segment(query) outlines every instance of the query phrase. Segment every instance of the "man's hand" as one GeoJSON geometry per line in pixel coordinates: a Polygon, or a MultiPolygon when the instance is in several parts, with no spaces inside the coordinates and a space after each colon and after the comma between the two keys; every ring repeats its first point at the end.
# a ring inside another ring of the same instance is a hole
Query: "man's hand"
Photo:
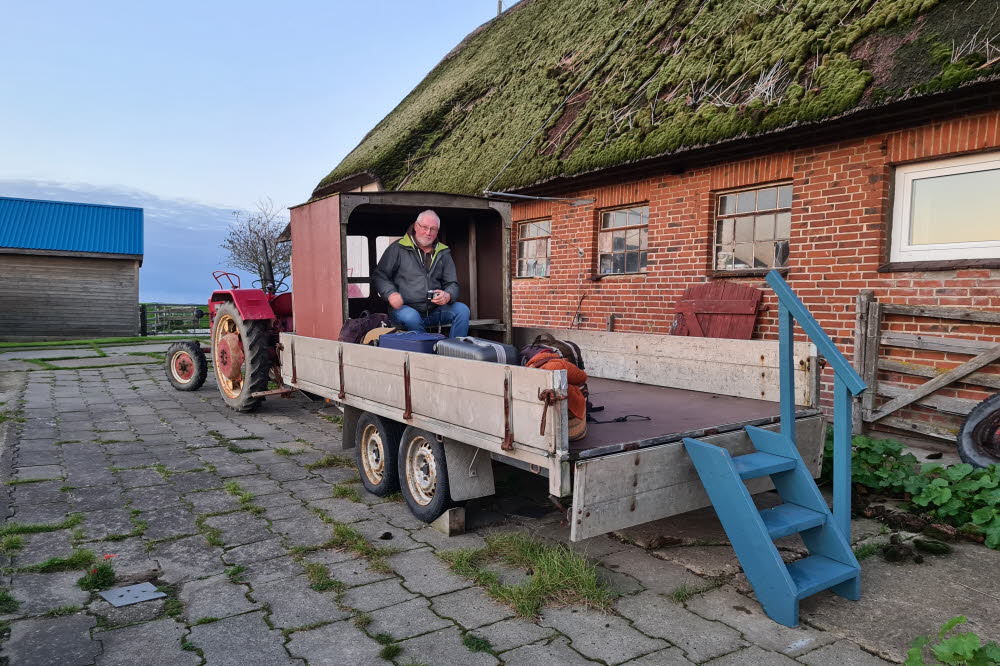
{"type": "Polygon", "coordinates": [[[388,302],[393,309],[399,309],[405,304],[401,296],[398,292],[394,292],[388,296],[388,302]]]}
{"type": "Polygon", "coordinates": [[[441,290],[435,290],[436,292],[435,297],[430,301],[434,304],[440,306],[446,305],[451,299],[450,295],[448,292],[441,290]]]}

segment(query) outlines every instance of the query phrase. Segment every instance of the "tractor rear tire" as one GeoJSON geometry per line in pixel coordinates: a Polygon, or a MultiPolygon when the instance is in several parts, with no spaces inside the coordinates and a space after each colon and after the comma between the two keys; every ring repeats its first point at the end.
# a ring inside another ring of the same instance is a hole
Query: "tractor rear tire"
{"type": "Polygon", "coordinates": [[[957,438],[958,452],[963,461],[977,467],[986,467],[992,464],[1000,464],[1000,393],[980,402],[968,415],[957,438]]]}
{"type": "Polygon", "coordinates": [[[213,365],[222,398],[231,409],[240,412],[250,412],[256,410],[263,401],[263,397],[252,397],[253,393],[267,390],[272,359],[272,354],[269,344],[271,320],[256,320],[244,321],[235,305],[226,301],[217,308],[212,330],[212,343],[213,365]]]}
{"type": "Polygon", "coordinates": [[[181,391],[194,391],[199,389],[204,383],[207,377],[207,359],[198,342],[185,341],[172,344],[166,352],[165,368],[168,380],[175,389],[181,391]]]}

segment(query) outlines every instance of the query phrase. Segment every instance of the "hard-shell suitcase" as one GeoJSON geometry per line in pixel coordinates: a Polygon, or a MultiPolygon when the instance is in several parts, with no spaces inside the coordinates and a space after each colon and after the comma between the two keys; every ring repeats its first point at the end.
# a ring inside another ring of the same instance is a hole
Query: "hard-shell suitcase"
{"type": "Polygon", "coordinates": [[[470,336],[439,341],[435,348],[437,354],[444,356],[517,365],[518,361],[518,351],[514,346],[470,336]]]}
{"type": "Polygon", "coordinates": [[[385,334],[381,336],[378,341],[379,348],[384,348],[423,353],[434,353],[434,345],[444,339],[444,335],[436,333],[427,333],[412,331],[385,334]]]}

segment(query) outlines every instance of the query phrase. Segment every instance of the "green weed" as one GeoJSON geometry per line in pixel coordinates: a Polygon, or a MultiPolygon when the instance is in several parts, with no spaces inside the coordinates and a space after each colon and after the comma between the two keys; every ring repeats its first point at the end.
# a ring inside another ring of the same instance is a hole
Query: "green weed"
{"type": "Polygon", "coordinates": [[[371,614],[364,612],[362,612],[354,617],[353,622],[356,627],[363,630],[369,626],[373,620],[371,614]]]}
{"type": "Polygon", "coordinates": [[[882,547],[882,544],[872,542],[868,542],[854,547],[853,551],[856,558],[860,561],[879,553],[882,547]]]}
{"type": "Polygon", "coordinates": [[[9,614],[16,612],[19,607],[19,603],[11,594],[7,588],[0,587],[0,613],[9,614]]]}
{"type": "Polygon", "coordinates": [[[305,451],[301,449],[292,450],[287,448],[282,447],[274,449],[274,453],[278,455],[287,456],[294,456],[303,454],[305,451]]]}
{"type": "Polygon", "coordinates": [[[198,619],[194,622],[192,626],[207,624],[217,622],[220,618],[210,616],[206,616],[198,619]]]}
{"type": "Polygon", "coordinates": [[[394,644],[385,645],[379,652],[380,657],[386,660],[392,660],[401,653],[403,649],[400,645],[393,643],[394,644]]]}
{"type": "Polygon", "coordinates": [[[0,553],[10,555],[24,547],[24,540],[22,536],[10,534],[0,538],[0,553]]]}
{"type": "Polygon", "coordinates": [[[83,610],[83,607],[78,605],[65,605],[52,609],[45,613],[46,616],[51,617],[59,617],[72,614],[83,610]]]}
{"type": "Polygon", "coordinates": [[[341,582],[331,578],[328,570],[326,566],[322,564],[314,562],[305,562],[303,565],[308,579],[310,583],[310,588],[319,592],[334,590],[341,593],[345,588],[345,585],[341,582]]]}
{"type": "Polygon", "coordinates": [[[1000,645],[993,641],[983,644],[981,639],[975,632],[954,633],[948,636],[959,625],[967,621],[966,616],[957,616],[945,623],[938,632],[935,644],[930,636],[918,636],[912,643],[905,662],[905,666],[922,666],[928,663],[924,661],[925,651],[929,648],[934,657],[932,664],[954,664],[983,665],[1000,663],[1000,645]]]}
{"type": "Polygon", "coordinates": [[[348,458],[341,456],[329,454],[312,463],[305,465],[306,469],[311,471],[317,469],[329,467],[350,468],[354,468],[354,461],[348,458]]]}
{"type": "Polygon", "coordinates": [[[473,652],[493,653],[493,648],[491,643],[487,639],[471,634],[464,634],[462,641],[466,648],[473,652]]]}
{"type": "Polygon", "coordinates": [[[226,569],[225,573],[232,583],[242,583],[242,574],[247,571],[247,567],[243,565],[235,565],[226,569]]]}
{"type": "Polygon", "coordinates": [[[343,498],[358,503],[362,502],[361,496],[357,488],[349,485],[338,484],[333,486],[333,496],[337,498],[343,498]]]}
{"type": "Polygon", "coordinates": [[[20,479],[12,480],[5,482],[5,485],[12,486],[22,485],[27,484],[32,484],[41,482],[59,480],[63,479],[60,477],[52,477],[48,478],[38,478],[20,479]]]}
{"type": "Polygon", "coordinates": [[[86,549],[74,549],[69,556],[63,557],[52,557],[40,563],[19,567],[13,571],[17,573],[46,573],[85,569],[94,563],[95,557],[93,551],[86,549]]]}
{"type": "Polygon", "coordinates": [[[395,640],[390,634],[382,632],[377,634],[372,637],[375,641],[383,645],[389,645],[395,642],[395,640]]]}

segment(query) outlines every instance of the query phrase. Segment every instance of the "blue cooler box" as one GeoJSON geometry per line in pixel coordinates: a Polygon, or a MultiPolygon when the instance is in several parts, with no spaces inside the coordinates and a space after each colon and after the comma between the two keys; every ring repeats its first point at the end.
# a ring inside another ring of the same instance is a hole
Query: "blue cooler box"
{"type": "Polygon", "coordinates": [[[446,337],[442,334],[408,331],[385,334],[379,337],[378,347],[414,352],[427,353],[434,353],[435,344],[446,337]]]}

